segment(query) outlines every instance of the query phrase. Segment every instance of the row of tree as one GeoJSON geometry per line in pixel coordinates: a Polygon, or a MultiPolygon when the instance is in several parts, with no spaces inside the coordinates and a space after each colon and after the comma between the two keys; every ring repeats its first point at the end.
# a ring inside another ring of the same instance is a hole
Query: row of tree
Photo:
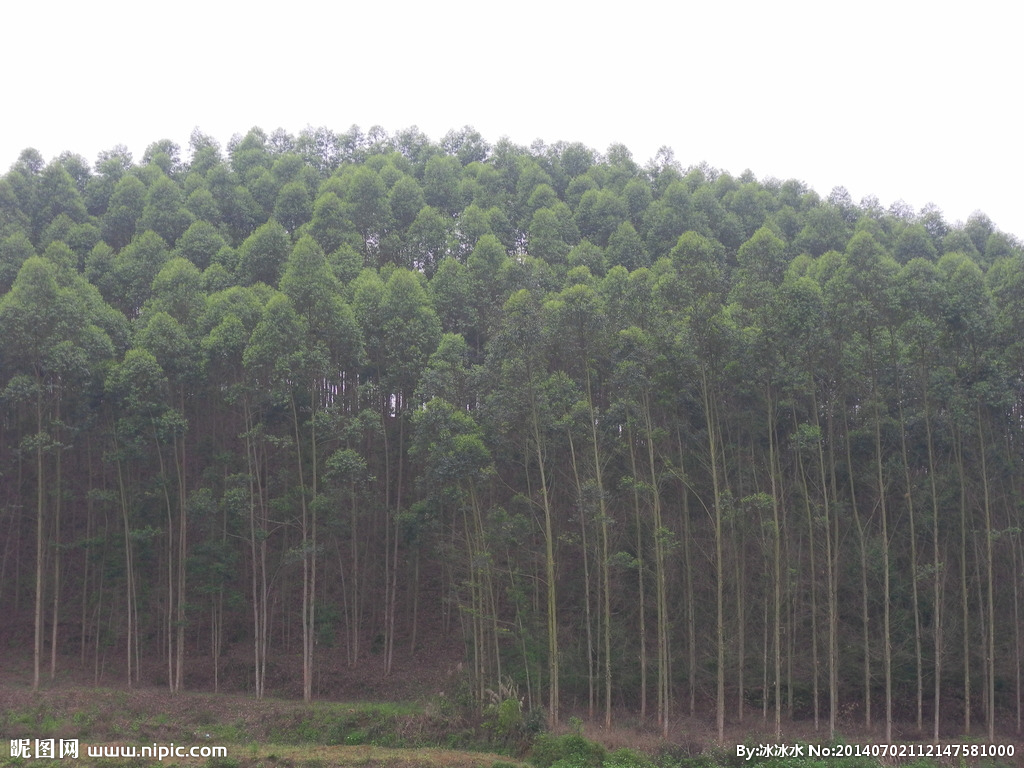
{"type": "Polygon", "coordinates": [[[28,149],[0,181],[0,557],[0,607],[8,617],[7,642],[33,638],[35,684],[73,650],[100,675],[101,659],[117,654],[129,685],[139,682],[143,653],[159,654],[170,690],[180,690],[199,655],[212,657],[216,683],[226,650],[248,644],[254,695],[266,693],[268,660],[301,654],[303,696],[312,698],[318,657],[338,653],[354,666],[379,653],[384,673],[431,634],[464,638],[470,691],[478,703],[512,680],[555,724],[563,701],[580,702],[610,725],[615,708],[632,708],[668,732],[672,714],[712,702],[721,740],[727,718],[807,716],[833,732],[844,710],[891,729],[902,718],[938,737],[945,721],[968,732],[979,718],[993,737],[1000,718],[1021,723],[1021,538],[1024,249],[981,214],[951,227],[937,210],[852,202],[841,188],[824,200],[801,184],[678,166],[668,149],[641,168],[621,145],[602,155],[578,144],[490,145],[469,127],[433,143],[415,128],[393,135],[252,130],[222,148],[197,130],[186,162],[176,144],[158,141],[137,165],[122,147],[100,155],[94,167],[72,153],[48,162],[28,149]]]}

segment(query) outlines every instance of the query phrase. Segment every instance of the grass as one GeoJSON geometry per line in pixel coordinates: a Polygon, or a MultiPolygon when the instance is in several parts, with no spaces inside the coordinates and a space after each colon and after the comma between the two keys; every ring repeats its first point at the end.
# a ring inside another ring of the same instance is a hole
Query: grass
{"type": "MultiPolygon", "coordinates": [[[[337,766],[360,768],[526,768],[525,758],[531,768],[741,768],[878,768],[879,762],[865,759],[811,759],[742,760],[731,750],[705,747],[695,750],[642,738],[640,732],[617,729],[615,733],[604,733],[579,721],[570,733],[554,734],[517,729],[518,739],[512,739],[492,722],[475,720],[456,708],[433,700],[425,705],[407,702],[317,702],[309,704],[288,700],[253,700],[237,696],[191,693],[171,695],[161,690],[57,689],[31,694],[0,690],[0,768],[22,768],[39,760],[9,757],[9,739],[80,739],[80,757],[75,763],[83,768],[140,768],[151,766],[199,766],[203,768],[326,768],[337,766]],[[224,746],[228,751],[227,757],[146,759],[140,758],[89,758],[84,750],[91,745],[166,745],[172,742],[179,746],[224,746]]],[[[1006,768],[1015,764],[1012,758],[1002,762],[980,759],[962,764],[974,768],[1006,768]]],[[[917,760],[912,768],[933,768],[939,763],[917,760]]],[[[941,765],[962,766],[956,760],[941,765]]]]}
{"type": "MultiPolygon", "coordinates": [[[[229,754],[225,757],[165,759],[161,762],[148,758],[90,758],[82,752],[75,764],[84,768],[140,768],[144,766],[202,766],[206,768],[317,768],[321,767],[384,768],[492,768],[499,763],[507,768],[524,768],[521,763],[502,762],[497,755],[480,752],[455,751],[436,748],[391,748],[362,745],[355,746],[304,744],[298,745],[264,744],[226,745],[229,754]]],[[[8,743],[0,746],[0,766],[21,768],[37,761],[33,758],[10,758],[8,743]]]]}

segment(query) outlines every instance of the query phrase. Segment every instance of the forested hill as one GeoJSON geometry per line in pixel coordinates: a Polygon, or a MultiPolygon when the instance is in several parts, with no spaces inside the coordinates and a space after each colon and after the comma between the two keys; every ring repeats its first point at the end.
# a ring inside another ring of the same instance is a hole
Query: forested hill
{"type": "Polygon", "coordinates": [[[953,733],[1020,723],[1024,348],[1024,249],[981,214],[952,227],[938,210],[854,204],[842,188],[823,199],[803,184],[680,166],[666,150],[641,167],[620,144],[601,154],[579,144],[491,145],[470,128],[433,142],[414,128],[397,134],[251,131],[223,148],[197,130],[187,149],[157,141],[137,164],[122,147],[101,154],[94,166],[70,153],[50,162],[27,149],[0,182],[0,643],[34,650],[37,685],[69,665],[95,666],[102,682],[184,685],[229,657],[245,659],[252,694],[269,693],[267,669],[293,669],[307,698],[323,664],[378,665],[380,674],[442,637],[465,648],[465,695],[482,703],[501,690],[557,721],[570,703],[602,719],[627,710],[667,724],[697,707],[716,712],[718,725],[748,717],[815,719],[826,730],[841,716],[953,733]]]}

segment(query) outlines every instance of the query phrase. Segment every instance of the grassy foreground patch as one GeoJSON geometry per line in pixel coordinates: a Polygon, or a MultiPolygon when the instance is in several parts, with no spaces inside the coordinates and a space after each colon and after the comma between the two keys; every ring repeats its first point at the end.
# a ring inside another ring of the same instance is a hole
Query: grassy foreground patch
{"type": "Polygon", "coordinates": [[[71,764],[77,768],[148,768],[152,766],[200,766],[204,768],[321,768],[357,766],[371,768],[680,768],[875,768],[897,764],[904,768],[933,768],[937,766],[1007,768],[1016,762],[990,759],[887,762],[861,758],[744,760],[732,749],[706,745],[702,748],[644,738],[644,733],[620,731],[616,750],[605,734],[585,734],[578,719],[573,733],[554,734],[530,728],[522,718],[503,717],[500,709],[476,720],[443,698],[421,704],[385,702],[359,703],[321,702],[309,703],[269,699],[257,701],[236,696],[195,693],[170,694],[154,689],[128,691],[71,687],[37,692],[0,687],[0,768],[24,768],[33,764],[65,762],[9,756],[11,739],[45,740],[78,739],[80,756],[71,764]],[[180,747],[225,747],[224,757],[90,757],[87,747],[104,745],[134,748],[173,745],[180,747]]]}
{"type": "MultiPolygon", "coordinates": [[[[152,758],[90,758],[84,753],[84,743],[81,754],[74,764],[83,768],[147,768],[151,766],[170,768],[177,766],[203,766],[207,768],[486,768],[521,768],[523,764],[495,754],[430,748],[392,748],[367,745],[349,746],[338,745],[226,744],[228,754],[224,757],[188,757],[166,758],[162,761],[152,758]]],[[[0,766],[23,768],[37,760],[9,757],[9,742],[0,745],[0,766]]],[[[125,742],[119,746],[132,746],[125,742]]]]}

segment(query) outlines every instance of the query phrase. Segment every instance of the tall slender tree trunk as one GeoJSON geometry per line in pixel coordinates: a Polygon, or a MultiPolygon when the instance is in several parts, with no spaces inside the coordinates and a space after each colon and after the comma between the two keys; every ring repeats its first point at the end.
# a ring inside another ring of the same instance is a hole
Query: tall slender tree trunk
{"type": "Polygon", "coordinates": [[[968,573],[967,562],[968,552],[967,541],[968,519],[966,477],[964,465],[962,437],[958,428],[954,425],[954,441],[956,461],[959,476],[960,494],[960,578],[962,618],[963,684],[964,706],[964,732],[969,735],[971,728],[971,687],[970,664],[970,618],[968,588],[968,573]]]}
{"type": "Polygon", "coordinates": [[[915,669],[916,675],[916,723],[918,735],[923,734],[923,706],[924,692],[923,669],[923,650],[918,581],[918,549],[913,488],[906,436],[906,423],[902,403],[903,399],[902,394],[899,398],[899,411],[902,461],[904,470],[904,479],[906,490],[907,510],[910,529],[912,605],[914,620],[915,669]]]}
{"type": "MultiPolygon", "coordinates": [[[[186,436],[184,432],[175,443],[175,455],[178,480],[178,499],[177,572],[177,601],[175,617],[176,629],[175,691],[184,690],[184,653],[186,620],[187,528],[187,500],[188,496],[187,477],[187,452],[186,436]],[[178,447],[180,442],[180,456],[178,447]]],[[[179,403],[183,419],[185,414],[185,402],[184,393],[180,392],[179,403]]]]}
{"type": "Polygon", "coordinates": [[[313,603],[315,598],[311,559],[315,558],[315,551],[311,551],[312,529],[310,517],[306,483],[297,405],[293,393],[291,397],[291,407],[299,483],[301,514],[302,558],[302,596],[301,607],[303,662],[303,700],[309,703],[312,699],[313,631],[314,616],[313,603]]]}
{"type": "Polygon", "coordinates": [[[737,671],[737,719],[741,724],[744,718],[746,655],[746,566],[744,526],[737,524],[734,534],[736,542],[736,555],[734,559],[736,582],[737,671]]]}
{"type": "Polygon", "coordinates": [[[1011,554],[1012,558],[1014,639],[1015,693],[1016,725],[1017,734],[1021,733],[1024,716],[1022,705],[1022,661],[1021,638],[1020,593],[1020,580],[1021,574],[1018,559],[1018,552],[1020,548],[1020,533],[1015,533],[1011,539],[1012,547],[1011,554]]]}
{"type": "MultiPolygon", "coordinates": [[[[834,533],[830,501],[835,495],[835,473],[831,471],[832,481],[832,495],[830,495],[825,466],[825,457],[817,398],[812,386],[812,407],[817,435],[817,449],[823,508],[826,551],[826,568],[828,615],[829,717],[829,729],[830,737],[835,737],[838,708],[838,588],[837,572],[839,546],[838,519],[834,522],[834,533]]],[[[832,419],[829,415],[828,431],[829,457],[833,455],[833,440],[832,419]]]]}
{"type": "Polygon", "coordinates": [[[120,495],[124,535],[126,585],[126,658],[127,684],[130,689],[133,684],[133,678],[138,676],[137,663],[133,666],[133,648],[134,646],[136,661],[138,657],[136,640],[137,630],[136,592],[131,535],[130,510],[127,489],[124,473],[123,459],[118,458],[117,462],[118,484],[120,495]]]}
{"type": "Polygon", "coordinates": [[[817,732],[820,727],[820,679],[818,612],[818,586],[816,524],[804,459],[803,446],[799,439],[797,414],[795,408],[792,410],[794,433],[797,438],[796,450],[798,471],[805,505],[805,512],[808,521],[811,613],[812,690],[814,728],[817,732]]]}
{"type": "Polygon", "coordinates": [[[627,438],[629,446],[631,476],[634,480],[632,487],[634,510],[634,523],[636,527],[636,550],[638,582],[637,588],[638,596],[638,622],[640,677],[640,722],[646,721],[648,674],[646,626],[645,576],[643,519],[638,488],[639,476],[636,458],[636,446],[631,424],[627,426],[627,438]]]}
{"type": "Polygon", "coordinates": [[[255,427],[250,406],[247,400],[244,405],[245,433],[249,481],[249,537],[251,564],[251,580],[254,639],[254,684],[256,699],[262,699],[265,692],[265,676],[267,659],[268,597],[266,574],[267,521],[262,476],[262,465],[255,427]]]}
{"type": "Polygon", "coordinates": [[[612,679],[610,576],[609,521],[598,435],[598,415],[594,403],[590,371],[588,365],[586,380],[594,465],[595,478],[597,487],[601,545],[601,557],[600,564],[603,619],[602,623],[604,660],[603,670],[604,674],[605,728],[612,728],[612,679]]]}
{"type": "MultiPolygon", "coordinates": [[[[940,557],[940,545],[939,522],[940,517],[939,500],[936,478],[936,470],[928,388],[926,383],[923,394],[925,415],[926,438],[929,472],[930,492],[932,504],[933,594],[933,645],[934,667],[933,710],[933,739],[938,740],[940,735],[941,711],[942,669],[942,585],[944,573],[944,567],[940,557]]],[[[922,379],[926,381],[922,370],[922,379]]]]}
{"type": "Polygon", "coordinates": [[[166,627],[166,648],[167,682],[169,691],[173,693],[177,691],[176,678],[174,671],[175,648],[177,637],[175,629],[176,588],[178,583],[174,573],[176,561],[174,554],[176,533],[173,521],[173,507],[167,486],[169,482],[159,435],[154,421],[152,425],[152,435],[159,462],[161,484],[165,505],[167,523],[166,540],[166,559],[167,601],[165,613],[166,627]]]}
{"type": "Polygon", "coordinates": [[[404,403],[401,399],[396,407],[396,416],[399,422],[398,462],[396,476],[394,537],[392,541],[392,556],[391,579],[390,587],[388,591],[388,605],[386,611],[386,620],[387,624],[385,658],[385,675],[389,676],[392,670],[394,654],[395,618],[397,610],[398,556],[400,532],[398,523],[401,514],[403,495],[404,453],[405,455],[404,430],[405,423],[402,411],[404,403]]]}
{"type": "Polygon", "coordinates": [[[885,485],[883,475],[883,459],[881,449],[881,439],[880,416],[878,412],[877,391],[875,386],[875,435],[876,465],[882,532],[883,582],[883,657],[885,680],[885,739],[887,744],[892,742],[893,711],[892,706],[892,657],[891,634],[891,602],[889,541],[888,518],[885,485]]]}
{"type": "MultiPolygon", "coordinates": [[[[669,730],[670,704],[670,676],[669,671],[670,655],[665,554],[666,542],[666,531],[663,525],[660,493],[657,474],[654,444],[654,429],[649,395],[646,391],[643,396],[643,409],[645,424],[645,434],[648,451],[648,468],[652,494],[654,532],[653,537],[655,560],[656,608],[657,615],[658,697],[657,713],[662,735],[667,738],[669,730]]],[[[688,517],[685,507],[686,494],[684,490],[684,518],[688,517]]]]}
{"type": "Polygon", "coordinates": [[[983,423],[980,402],[976,402],[976,409],[978,429],[985,522],[986,597],[987,621],[985,659],[987,675],[986,710],[988,737],[991,744],[995,742],[995,629],[993,552],[993,527],[983,423]]]}
{"type": "Polygon", "coordinates": [[[780,513],[779,493],[777,485],[776,456],[774,433],[774,401],[770,384],[767,388],[767,425],[769,448],[769,473],[772,503],[773,525],[773,596],[774,700],[775,740],[781,739],[781,716],[782,704],[781,700],[782,608],[782,554],[781,543],[783,528],[780,513]]]}
{"type": "Polygon", "coordinates": [[[588,719],[593,719],[595,707],[595,656],[594,651],[590,564],[590,555],[588,537],[588,503],[578,468],[574,439],[570,427],[567,431],[567,438],[570,451],[570,460],[576,492],[579,515],[582,560],[584,575],[584,598],[583,602],[586,645],[588,695],[588,719]]]}
{"type": "Polygon", "coordinates": [[[533,403],[533,427],[536,455],[541,481],[542,500],[545,516],[545,571],[547,594],[547,605],[549,700],[549,727],[556,728],[559,722],[559,653],[557,631],[557,607],[556,600],[554,539],[552,514],[536,404],[533,403]]]}
{"type": "Polygon", "coordinates": [[[871,700],[871,671],[870,624],[867,557],[867,532],[856,500],[855,477],[853,469],[852,450],[848,417],[844,410],[844,418],[847,468],[850,484],[850,498],[860,546],[861,596],[861,613],[863,652],[864,705],[865,727],[870,729],[872,725],[871,700]]]}
{"type": "MultiPolygon", "coordinates": [[[[54,560],[53,571],[53,593],[50,662],[50,680],[55,680],[57,655],[61,583],[61,518],[63,489],[62,484],[62,457],[63,447],[60,442],[61,436],[58,427],[55,449],[55,467],[53,513],[54,520],[53,537],[54,560]]],[[[59,424],[60,418],[59,401],[56,408],[56,418],[59,424]]]]}
{"type": "Polygon", "coordinates": [[[713,490],[713,516],[715,543],[716,617],[717,672],[716,677],[716,731],[719,744],[724,744],[725,706],[725,635],[724,594],[724,548],[722,526],[721,491],[719,486],[718,467],[718,449],[716,423],[710,383],[706,365],[701,365],[701,380],[702,394],[708,437],[708,447],[713,490]]]}
{"type": "Polygon", "coordinates": [[[43,385],[38,376],[36,382],[36,488],[37,492],[36,527],[36,561],[34,623],[34,657],[33,690],[38,690],[40,681],[40,671],[43,637],[43,607],[44,569],[45,491],[45,482],[43,452],[43,417],[42,397],[43,385]]]}

